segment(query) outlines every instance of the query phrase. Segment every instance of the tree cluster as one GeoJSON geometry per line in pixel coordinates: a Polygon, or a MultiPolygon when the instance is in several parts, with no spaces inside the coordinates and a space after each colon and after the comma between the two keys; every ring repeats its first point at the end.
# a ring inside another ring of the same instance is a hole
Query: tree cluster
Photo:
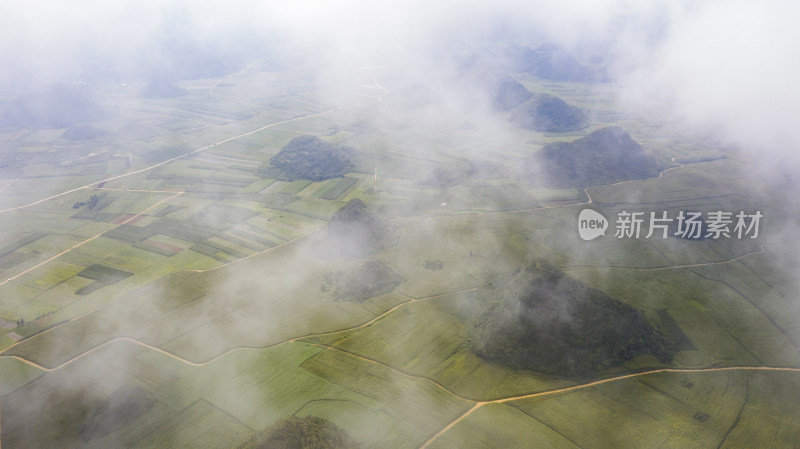
{"type": "Polygon", "coordinates": [[[99,197],[95,194],[91,195],[89,200],[84,202],[77,202],[73,205],[73,209],[79,209],[79,208],[84,206],[88,206],[89,209],[93,209],[97,205],[99,201],[99,197]]]}
{"type": "Polygon", "coordinates": [[[582,129],[589,125],[588,117],[580,108],[568,104],[560,98],[548,94],[540,93],[533,96],[531,100],[516,109],[512,114],[512,121],[522,127],[541,132],[564,132],[582,129]]]}
{"type": "Polygon", "coordinates": [[[295,417],[284,419],[276,423],[265,432],[256,436],[253,440],[243,447],[249,449],[353,449],[357,446],[344,431],[340,429],[327,419],[309,416],[301,418],[295,417]]]}
{"type": "Polygon", "coordinates": [[[352,157],[355,153],[355,149],[335,145],[324,141],[314,136],[304,135],[293,139],[282,148],[270,161],[269,167],[261,167],[266,171],[270,167],[281,170],[288,179],[306,179],[314,181],[319,181],[332,178],[341,177],[353,168],[352,157]]]}
{"type": "Polygon", "coordinates": [[[479,290],[471,307],[467,313],[467,326],[472,350],[481,357],[517,369],[526,369],[571,377],[589,377],[603,370],[620,364],[640,354],[651,354],[664,363],[671,361],[675,348],[669,339],[649,324],[642,312],[578,281],[568,277],[560,270],[544,261],[539,260],[527,264],[510,274],[497,278],[479,290]]]}
{"type": "Polygon", "coordinates": [[[361,256],[376,253],[392,245],[395,239],[395,228],[391,223],[372,212],[361,199],[352,199],[332,216],[327,229],[327,239],[335,248],[337,253],[346,257],[361,256]]]}
{"type": "Polygon", "coordinates": [[[620,127],[608,127],[593,132],[586,136],[570,142],[555,142],[545,146],[525,162],[524,169],[527,177],[534,184],[542,186],[562,188],[577,187],[582,188],[588,186],[607,184],[634,179],[641,179],[658,176],[658,165],[654,155],[645,149],[620,127]]]}
{"type": "Polygon", "coordinates": [[[397,273],[385,262],[377,260],[370,260],[353,269],[332,271],[325,274],[323,278],[322,290],[331,293],[335,299],[340,300],[361,302],[369,298],[390,292],[403,282],[403,277],[397,273]]]}

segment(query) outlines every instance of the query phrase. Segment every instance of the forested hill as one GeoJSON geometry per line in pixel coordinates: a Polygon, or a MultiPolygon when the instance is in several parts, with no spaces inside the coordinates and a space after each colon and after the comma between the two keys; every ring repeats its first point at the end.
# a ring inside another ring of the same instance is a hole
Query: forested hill
{"type": "Polygon", "coordinates": [[[294,138],[281,149],[279,153],[271,159],[270,164],[273,168],[281,169],[289,178],[308,179],[314,181],[319,181],[330,178],[341,177],[353,168],[352,158],[356,152],[352,148],[335,145],[310,135],[303,135],[294,138]]]}
{"type": "Polygon", "coordinates": [[[579,108],[569,104],[558,97],[547,94],[541,93],[533,96],[531,100],[515,109],[512,115],[512,121],[522,127],[542,132],[564,132],[582,129],[589,125],[588,116],[579,108]]]}
{"type": "Polygon", "coordinates": [[[526,175],[533,184],[551,187],[584,187],[594,185],[609,184],[627,180],[654,177],[658,175],[658,166],[654,155],[645,149],[620,127],[608,127],[593,132],[586,136],[570,142],[557,142],[548,144],[526,161],[525,166],[526,175]]]}
{"type": "Polygon", "coordinates": [[[517,369],[525,369],[572,377],[582,377],[595,375],[607,368],[618,365],[640,354],[651,354],[663,362],[669,362],[675,350],[672,342],[648,323],[643,313],[567,276],[559,269],[542,260],[527,263],[512,273],[495,279],[478,291],[466,318],[471,347],[476,354],[485,359],[517,369]]]}

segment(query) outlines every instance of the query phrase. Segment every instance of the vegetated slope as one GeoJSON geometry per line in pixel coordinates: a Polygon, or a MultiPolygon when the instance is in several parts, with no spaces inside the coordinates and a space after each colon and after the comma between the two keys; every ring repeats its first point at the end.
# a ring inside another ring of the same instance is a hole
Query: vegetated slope
{"type": "Polygon", "coordinates": [[[551,44],[543,44],[535,49],[520,45],[511,45],[504,51],[504,55],[507,59],[511,70],[518,72],[527,72],[539,78],[556,81],[595,82],[603,82],[606,77],[601,69],[592,68],[583,64],[567,51],[551,44]]]}
{"type": "Polygon", "coordinates": [[[393,225],[372,212],[361,199],[352,199],[333,215],[328,225],[326,237],[333,255],[339,255],[349,257],[373,254],[393,244],[395,239],[395,230],[393,225]]]}
{"type": "Polygon", "coordinates": [[[586,136],[570,142],[556,142],[547,145],[526,161],[524,167],[526,176],[533,184],[551,187],[580,187],[613,183],[633,179],[642,179],[658,175],[657,161],[653,155],[634,140],[621,127],[608,127],[593,132],[586,136]]]}
{"type": "Polygon", "coordinates": [[[480,357],[517,369],[526,369],[572,377],[586,377],[622,363],[640,354],[652,354],[664,363],[671,361],[675,349],[673,344],[647,322],[643,313],[565,275],[562,271],[542,260],[529,263],[511,273],[495,279],[478,291],[471,311],[467,313],[467,327],[472,349],[480,357]]]}
{"type": "Polygon", "coordinates": [[[270,166],[281,170],[290,178],[298,178],[318,181],[342,176],[353,168],[352,159],[355,153],[354,149],[331,144],[311,135],[303,135],[293,139],[282,148],[279,153],[271,159],[270,166]]]}
{"type": "Polygon", "coordinates": [[[563,132],[581,129],[589,125],[589,120],[586,114],[579,108],[569,104],[558,97],[543,93],[535,94],[529,91],[520,83],[509,77],[505,76],[493,82],[491,102],[494,108],[501,111],[513,110],[511,117],[512,122],[519,126],[542,132],[563,132]]]}
{"type": "Polygon", "coordinates": [[[55,83],[33,89],[17,97],[0,116],[0,124],[18,127],[34,127],[65,128],[78,123],[97,121],[105,116],[106,112],[96,99],[92,91],[86,86],[74,84],[55,83]]]}
{"type": "Polygon", "coordinates": [[[357,446],[344,431],[326,419],[318,417],[309,416],[304,418],[293,417],[279,421],[262,434],[256,436],[253,440],[240,447],[240,449],[353,449],[357,446]]]}
{"type": "Polygon", "coordinates": [[[329,291],[334,298],[338,300],[361,302],[369,298],[393,291],[403,281],[403,277],[397,273],[383,261],[375,260],[369,260],[359,266],[343,270],[331,271],[325,274],[323,278],[322,291],[329,291]]]}
{"type": "Polygon", "coordinates": [[[558,97],[542,93],[536,95],[528,102],[523,104],[513,111],[511,118],[513,122],[522,127],[542,132],[563,132],[581,129],[589,125],[588,117],[580,108],[568,104],[558,97]]]}
{"type": "Polygon", "coordinates": [[[519,105],[529,99],[534,95],[521,84],[510,77],[506,76],[497,81],[492,99],[492,103],[495,108],[502,111],[507,111],[519,105]]]}

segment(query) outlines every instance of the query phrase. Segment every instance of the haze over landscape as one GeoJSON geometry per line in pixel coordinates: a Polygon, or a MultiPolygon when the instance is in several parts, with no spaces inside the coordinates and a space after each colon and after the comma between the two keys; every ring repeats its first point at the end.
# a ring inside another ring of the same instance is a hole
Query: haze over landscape
{"type": "Polygon", "coordinates": [[[85,1],[59,3],[38,1],[0,4],[0,296],[0,447],[428,448],[583,447],[795,447],[800,437],[800,342],[798,157],[800,105],[797,6],[784,1],[525,1],[431,2],[303,1],[293,2],[85,1]],[[578,230],[603,225],[578,220],[587,207],[608,226],[588,240],[578,230]],[[684,218],[696,214],[697,235],[686,232],[684,218]],[[642,217],[641,234],[624,227],[635,217],[642,217]]]}

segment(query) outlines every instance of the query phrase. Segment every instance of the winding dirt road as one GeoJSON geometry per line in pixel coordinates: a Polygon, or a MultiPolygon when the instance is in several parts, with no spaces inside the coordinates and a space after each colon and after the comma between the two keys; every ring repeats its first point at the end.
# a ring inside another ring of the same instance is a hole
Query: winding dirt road
{"type": "MultiPolygon", "coordinates": [[[[416,298],[397,292],[408,299],[381,313],[366,322],[347,328],[297,337],[270,345],[258,347],[241,346],[232,348],[204,362],[195,362],[155,346],[127,337],[119,337],[111,339],[53,367],[49,368],[17,355],[2,355],[16,344],[0,352],[0,358],[12,358],[48,373],[57,371],[99,350],[117,342],[128,342],[169,357],[189,366],[198,367],[206,366],[235,351],[250,350],[263,350],[294,342],[303,342],[326,350],[335,351],[391,370],[403,376],[430,383],[456,397],[475,405],[449,423],[421,445],[419,449],[426,449],[455,426],[484,405],[491,404],[503,404],[515,401],[577,391],[608,383],[663,373],[698,373],[732,371],[776,371],[800,373],[800,368],[759,366],[745,366],[689,369],[665,368],[618,376],[567,387],[483,401],[476,401],[465,398],[433,379],[408,373],[376,360],[333,346],[304,341],[310,338],[358,330],[369,326],[411,303],[435,299],[449,295],[474,291],[483,286],[485,282],[475,287],[421,298],[416,298]]],[[[335,112],[341,108],[335,108],[326,111],[272,123],[194,150],[164,161],[141,169],[99,180],[87,185],[62,192],[24,205],[0,210],[0,214],[23,209],[82,190],[95,188],[98,183],[111,181],[152,170],[172,162],[275,126],[335,112]]],[[[758,250],[724,261],[650,268],[626,267],[567,267],[563,269],[596,268],[624,268],[640,270],[659,270],[695,267],[731,263],[751,255],[766,252],[763,246],[758,250]]],[[[26,274],[100,237],[108,231],[104,231],[63,251],[48,259],[0,283],[1,286],[26,274]]],[[[128,190],[132,192],[163,193],[173,194],[134,216],[127,219],[110,230],[128,223],[158,206],[179,196],[185,192],[177,192],[142,190],[128,190]]],[[[318,231],[309,233],[247,257],[206,270],[183,270],[200,273],[214,270],[296,242],[318,231]]],[[[589,204],[593,202],[587,187],[584,191],[588,201],[579,203],[533,208],[515,211],[502,211],[486,213],[516,213],[589,204]]],[[[385,93],[376,100],[380,102],[387,91],[377,80],[361,71],[364,75],[372,79],[374,85],[365,87],[381,90],[385,93]]],[[[42,332],[47,332],[74,321],[77,317],[42,332]]],[[[680,165],[660,172],[659,178],[667,171],[684,167],[680,165]]],[[[219,81],[208,92],[213,95],[219,81]]]]}
{"type": "Polygon", "coordinates": [[[337,111],[341,108],[335,108],[329,110],[313,114],[306,115],[268,124],[255,129],[220,141],[194,150],[138,170],[98,180],[84,186],[72,189],[20,206],[0,210],[0,213],[3,213],[26,208],[82,190],[94,188],[97,184],[115,180],[141,173],[149,171],[185,157],[193,155],[206,150],[262,131],[272,127],[313,117],[329,114],[337,111]]]}
{"type": "Polygon", "coordinates": [[[567,387],[481,401],[476,401],[462,396],[435,380],[428,377],[411,374],[379,361],[334,346],[305,341],[310,338],[361,329],[367,327],[397,310],[411,303],[435,299],[449,295],[474,291],[487,283],[485,282],[472,288],[438,294],[422,298],[416,298],[400,293],[409,299],[393,307],[365,322],[355,326],[338,330],[301,336],[270,345],[258,347],[243,346],[232,348],[204,362],[192,361],[152,345],[127,337],[114,338],[68,360],[54,367],[49,368],[32,361],[16,355],[0,355],[0,358],[13,358],[48,373],[59,370],[115,342],[128,342],[159,353],[190,366],[197,367],[208,365],[233,352],[244,350],[263,350],[294,342],[302,342],[328,350],[335,351],[371,364],[386,368],[402,376],[429,383],[460,399],[474,404],[471,408],[449,423],[425,442],[419,449],[426,449],[435,441],[475,411],[487,404],[502,404],[515,401],[576,391],[604,384],[638,377],[663,373],[697,373],[735,371],[776,371],[800,373],[800,368],[760,366],[743,366],[687,369],[673,368],[656,369],[613,377],[567,387]]]}
{"type": "Polygon", "coordinates": [[[702,368],[694,369],[680,369],[674,368],[658,369],[614,377],[563,388],[492,400],[476,402],[474,406],[466,412],[451,422],[425,442],[419,449],[426,449],[436,440],[457,424],[482,406],[489,404],[501,404],[519,400],[552,395],[580,390],[608,383],[644,376],[663,373],[698,373],[732,371],[776,371],[800,373],[800,368],[757,366],[738,366],[736,367],[702,368]]]}
{"type": "Polygon", "coordinates": [[[586,269],[624,269],[644,271],[656,271],[672,269],[689,268],[706,266],[721,265],[735,262],[749,256],[750,256],[767,252],[763,245],[759,250],[749,252],[733,258],[720,261],[716,261],[690,264],[671,265],[658,267],[637,267],[615,266],[604,266],[582,265],[558,267],[563,270],[586,269]]]}
{"type": "MultiPolygon", "coordinates": [[[[23,362],[38,369],[48,372],[56,371],[80,359],[93,352],[117,341],[125,341],[136,344],[145,348],[154,350],[191,366],[205,366],[233,352],[241,350],[262,350],[272,348],[286,343],[302,341],[306,339],[356,330],[367,327],[402,307],[414,302],[426,301],[450,295],[474,291],[487,283],[485,282],[477,286],[467,289],[443,293],[422,298],[413,298],[403,294],[410,299],[399,304],[363,323],[353,326],[337,330],[303,335],[265,346],[240,346],[232,348],[204,362],[196,362],[183,358],[178,355],[129,337],[115,337],[54,367],[49,368],[20,356],[3,354],[18,345],[31,339],[23,340],[1,351],[0,358],[12,358],[23,362]]],[[[77,317],[30,337],[32,338],[62,326],[78,318],[77,317]]]]}
{"type": "Polygon", "coordinates": [[[0,286],[2,286],[9,282],[14,280],[41,267],[54,260],[102,236],[108,232],[137,219],[147,212],[172,199],[183,194],[185,192],[169,193],[175,193],[171,196],[158,202],[139,213],[125,220],[113,227],[107,230],[93,236],[43,261],[36,265],[0,282],[0,286]]]}
{"type": "Polygon", "coordinates": [[[593,200],[588,190],[595,187],[614,186],[637,181],[643,181],[649,179],[653,179],[660,178],[666,172],[674,169],[683,168],[685,165],[679,165],[662,170],[657,177],[638,179],[632,179],[610,184],[603,184],[584,187],[583,191],[588,200],[581,202],[554,205],[550,206],[543,206],[531,208],[511,210],[478,212],[482,214],[522,213],[531,212],[539,210],[553,209],[593,204],[593,200]]]}

